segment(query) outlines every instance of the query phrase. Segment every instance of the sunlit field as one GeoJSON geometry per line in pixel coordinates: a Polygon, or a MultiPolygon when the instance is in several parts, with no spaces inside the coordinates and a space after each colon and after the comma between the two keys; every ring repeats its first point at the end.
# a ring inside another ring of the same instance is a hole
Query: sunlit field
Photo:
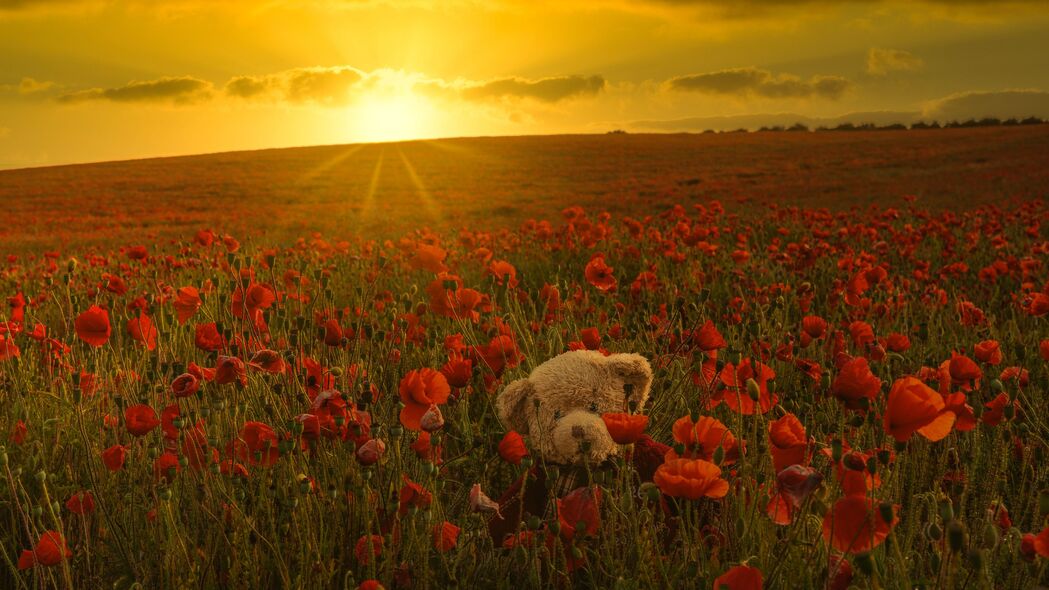
{"type": "Polygon", "coordinates": [[[1032,588],[1049,582],[1049,259],[1049,125],[918,131],[483,138],[273,150],[0,172],[0,518],[1,588],[830,588],[1032,588]],[[654,371],[648,404],[598,409],[619,455],[601,463],[559,464],[540,453],[536,434],[511,431],[496,417],[496,396],[545,361],[572,349],[644,355],[654,371]],[[561,482],[571,473],[572,489],[541,488],[537,510],[513,511],[534,481],[561,482]]]}

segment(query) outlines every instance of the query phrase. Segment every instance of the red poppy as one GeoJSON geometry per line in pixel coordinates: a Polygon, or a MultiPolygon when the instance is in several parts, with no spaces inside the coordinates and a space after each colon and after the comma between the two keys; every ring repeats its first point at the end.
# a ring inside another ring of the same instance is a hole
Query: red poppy
{"type": "Polygon", "coordinates": [[[505,434],[498,446],[498,451],[501,458],[508,463],[518,465],[524,457],[528,455],[528,451],[526,447],[522,436],[515,431],[511,430],[505,434]]]}
{"type": "Polygon", "coordinates": [[[585,268],[585,277],[589,283],[600,291],[607,292],[615,290],[617,282],[613,274],[613,269],[606,264],[603,256],[597,255],[589,261],[585,268]]]}
{"type": "Polygon", "coordinates": [[[154,463],[154,478],[158,481],[163,481],[170,484],[181,470],[181,468],[178,457],[175,453],[168,451],[158,456],[154,463]]]}
{"type": "Polygon", "coordinates": [[[149,350],[155,350],[157,345],[157,330],[152,320],[145,313],[140,313],[140,315],[129,319],[127,323],[127,331],[134,341],[141,343],[149,350]]]}
{"type": "Polygon", "coordinates": [[[1039,351],[1040,355],[1045,361],[1049,361],[1049,338],[1040,341],[1039,346],[1039,351]]]}
{"type": "Polygon", "coordinates": [[[725,496],[729,489],[728,482],[721,478],[721,470],[717,465],[701,459],[693,459],[680,458],[667,460],[656,470],[653,481],[663,493],[673,497],[682,497],[694,500],[705,497],[714,498],[720,498],[725,496]]]}
{"type": "Polygon", "coordinates": [[[443,262],[447,256],[447,251],[438,246],[426,244],[419,244],[416,249],[413,258],[408,262],[412,268],[424,270],[439,274],[448,270],[448,267],[443,264],[443,262]]]}
{"type": "Polygon", "coordinates": [[[323,341],[327,346],[334,347],[341,346],[344,335],[343,331],[339,323],[336,319],[332,318],[326,321],[323,327],[323,341]]]}
{"type": "Polygon", "coordinates": [[[236,383],[243,387],[247,385],[246,367],[243,361],[236,357],[228,356],[219,356],[215,371],[214,382],[219,385],[236,383]]]}
{"type": "Polygon", "coordinates": [[[195,335],[194,342],[196,347],[202,350],[211,352],[220,350],[227,344],[224,338],[219,332],[215,323],[210,323],[198,324],[195,329],[195,335]]]}
{"type": "Polygon", "coordinates": [[[385,453],[386,449],[385,443],[380,439],[370,439],[358,448],[356,455],[359,462],[363,465],[368,466],[377,463],[385,453]]]}
{"type": "Polygon", "coordinates": [[[611,437],[617,444],[626,445],[635,443],[642,435],[649,421],[649,417],[642,415],[632,415],[624,413],[605,413],[601,415],[604,423],[611,437]]]}
{"type": "Polygon", "coordinates": [[[451,387],[460,388],[466,387],[471,382],[473,364],[472,360],[461,355],[457,354],[452,354],[447,362],[440,370],[445,377],[451,387]]]}
{"type": "Polygon", "coordinates": [[[461,528],[449,522],[445,521],[434,528],[433,539],[434,548],[441,553],[447,552],[454,548],[457,544],[458,538],[461,528]]]}
{"type": "Polygon", "coordinates": [[[242,459],[254,465],[272,466],[279,458],[280,454],[278,446],[279,440],[273,429],[267,424],[256,421],[249,421],[244,423],[239,433],[239,442],[243,443],[242,450],[239,454],[242,459]]]}
{"type": "Polygon", "coordinates": [[[91,346],[100,347],[108,341],[111,335],[111,329],[108,312],[104,309],[96,305],[92,305],[91,307],[77,316],[74,323],[75,330],[79,338],[91,346]]]}
{"type": "Polygon", "coordinates": [[[16,445],[21,445],[24,443],[27,433],[27,427],[23,420],[18,420],[13,426],[9,434],[9,440],[16,445]]]}
{"type": "Polygon", "coordinates": [[[957,385],[964,384],[968,384],[981,378],[982,376],[982,371],[974,361],[965,355],[960,355],[956,353],[952,353],[948,368],[952,382],[957,385]]]}
{"type": "Polygon", "coordinates": [[[769,434],[770,450],[773,459],[774,469],[778,473],[789,466],[797,464],[807,464],[809,443],[804,427],[795,415],[788,413],[779,419],[769,424],[769,434]]]}
{"type": "Polygon", "coordinates": [[[909,338],[906,335],[898,333],[891,333],[884,341],[885,348],[890,351],[896,353],[902,353],[909,349],[911,345],[909,338]]]}
{"type": "Polygon", "coordinates": [[[798,465],[792,465],[777,473],[776,488],[766,509],[769,516],[776,524],[787,525],[792,523],[807,499],[821,485],[823,476],[811,468],[798,465]]]}
{"type": "Polygon", "coordinates": [[[254,353],[248,363],[249,366],[272,374],[279,374],[284,372],[287,367],[287,363],[283,359],[280,354],[275,351],[267,349],[262,349],[254,353]]]}
{"type": "Polygon", "coordinates": [[[573,539],[577,533],[592,535],[596,534],[600,526],[600,510],[601,492],[600,488],[581,487],[569,492],[565,497],[556,501],[558,519],[561,529],[561,535],[568,539],[573,539]]]}
{"type": "MultiPolygon", "coordinates": [[[[692,422],[690,416],[685,416],[676,420],[672,427],[673,438],[685,447],[684,457],[698,459],[711,460],[718,447],[722,447],[724,455],[723,464],[731,464],[739,457],[739,449],[736,439],[725,425],[717,419],[706,416],[700,416],[696,422],[692,422]]],[[[676,452],[672,450],[667,453],[668,459],[674,459],[679,458],[676,452]]]]}
{"type": "Polygon", "coordinates": [[[72,556],[72,552],[68,548],[64,539],[58,531],[48,531],[43,533],[35,547],[31,550],[23,550],[18,560],[18,570],[26,569],[38,566],[53,566],[72,556]]]}
{"type": "Polygon", "coordinates": [[[985,403],[984,406],[986,408],[981,417],[981,421],[991,426],[996,426],[1005,420],[1004,410],[1010,401],[1008,394],[1003,392],[990,401],[985,403]]]}
{"type": "Polygon", "coordinates": [[[399,501],[399,514],[403,515],[408,512],[409,507],[414,507],[422,509],[429,507],[432,501],[432,494],[427,490],[417,483],[409,479],[407,475],[402,474],[402,478],[404,485],[400,490],[398,497],[399,501]]]}
{"type": "Polygon", "coordinates": [[[400,412],[400,421],[404,427],[413,430],[420,430],[420,421],[422,417],[432,405],[446,403],[450,394],[450,388],[447,380],[443,374],[428,367],[411,371],[402,378],[399,385],[400,398],[404,406],[400,412]]]}
{"type": "Polygon", "coordinates": [[[974,354],[979,361],[993,366],[999,365],[1003,361],[1003,356],[998,342],[994,340],[987,340],[977,343],[974,347],[974,354]]]}
{"type": "Polygon", "coordinates": [[[95,509],[95,501],[93,495],[90,491],[81,491],[72,495],[65,503],[66,508],[75,514],[82,515],[93,513],[95,509]]]}
{"type": "Polygon", "coordinates": [[[184,373],[173,380],[170,387],[172,392],[175,397],[188,397],[194,395],[199,389],[199,379],[190,373],[184,373]]]}
{"type": "Polygon", "coordinates": [[[354,552],[354,556],[361,565],[366,565],[370,564],[372,560],[380,556],[383,548],[383,538],[379,535],[364,535],[358,539],[355,545],[354,552]]]}
{"type": "Polygon", "coordinates": [[[713,586],[713,590],[761,590],[763,583],[762,572],[757,568],[746,565],[736,565],[714,580],[713,586]]]}
{"type": "Polygon", "coordinates": [[[860,553],[869,551],[883,542],[899,521],[896,515],[899,509],[898,505],[892,507],[893,520],[889,522],[884,519],[883,511],[872,498],[856,495],[840,498],[825,515],[823,523],[823,532],[825,541],[838,551],[845,553],[860,553]]]}
{"type": "Polygon", "coordinates": [[[125,426],[128,432],[134,436],[140,437],[145,435],[161,424],[154,409],[148,405],[142,404],[130,406],[125,410],[124,416],[125,420],[125,426]]]}
{"type": "Polygon", "coordinates": [[[107,469],[114,472],[122,469],[127,455],[127,448],[121,445],[115,445],[104,450],[101,455],[104,464],[107,469]]]}
{"type": "Polygon", "coordinates": [[[175,308],[177,320],[180,324],[184,324],[198,311],[202,304],[198,289],[194,287],[182,287],[177,290],[175,299],[172,305],[175,308]]]}
{"type": "Polygon", "coordinates": [[[907,441],[916,431],[931,441],[941,440],[949,434],[956,418],[954,413],[946,409],[943,396],[914,377],[903,377],[895,381],[889,393],[883,419],[885,431],[899,441],[907,441]]]}
{"type": "Polygon", "coordinates": [[[832,383],[830,391],[832,395],[842,401],[847,409],[859,410],[869,406],[869,402],[874,400],[880,390],[882,381],[874,376],[869,367],[867,359],[863,357],[856,357],[846,363],[841,367],[837,376],[832,383]]]}
{"type": "Polygon", "coordinates": [[[766,414],[778,401],[778,396],[771,394],[768,389],[768,381],[774,379],[776,375],[772,368],[760,362],[752,362],[749,358],[743,360],[737,367],[730,363],[726,364],[720,373],[720,379],[725,388],[720,394],[712,399],[708,407],[714,407],[723,400],[731,409],[745,415],[751,415],[755,413],[766,414]],[[752,390],[751,380],[757,387],[757,400],[751,398],[752,390]]]}
{"type": "Polygon", "coordinates": [[[1034,551],[1043,558],[1049,558],[1049,526],[1045,526],[1037,535],[1034,535],[1033,544],[1034,551]]]}
{"type": "Polygon", "coordinates": [[[705,324],[696,332],[692,336],[697,347],[701,350],[707,352],[718,350],[727,346],[726,342],[711,320],[707,320],[705,324]]]}

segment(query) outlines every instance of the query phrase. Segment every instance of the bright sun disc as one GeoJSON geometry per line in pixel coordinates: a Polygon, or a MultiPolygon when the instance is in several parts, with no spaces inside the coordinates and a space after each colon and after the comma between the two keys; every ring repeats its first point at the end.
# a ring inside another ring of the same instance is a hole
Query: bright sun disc
{"type": "Polygon", "coordinates": [[[394,141],[424,138],[432,135],[432,106],[423,98],[409,93],[397,94],[369,94],[351,107],[353,116],[348,130],[353,140],[371,142],[394,141]]]}

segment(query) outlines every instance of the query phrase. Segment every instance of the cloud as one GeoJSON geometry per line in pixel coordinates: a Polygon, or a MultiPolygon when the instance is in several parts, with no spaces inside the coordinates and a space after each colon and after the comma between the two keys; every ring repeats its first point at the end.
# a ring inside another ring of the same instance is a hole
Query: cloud
{"type": "Polygon", "coordinates": [[[134,81],[122,86],[111,88],[93,88],[65,94],[58,97],[59,102],[68,104],[92,101],[109,101],[123,103],[147,103],[170,102],[177,104],[188,104],[206,101],[212,97],[212,83],[188,76],[181,77],[166,77],[149,81],[134,81]]]}
{"type": "Polygon", "coordinates": [[[528,98],[543,102],[552,103],[572,98],[597,95],[604,90],[607,84],[603,76],[597,75],[589,76],[572,75],[568,76],[552,77],[533,80],[514,77],[495,79],[490,81],[469,83],[460,88],[460,95],[466,100],[486,100],[512,98],[528,98]]]}
{"type": "Polygon", "coordinates": [[[347,66],[323,67],[299,68],[273,74],[258,76],[239,76],[232,79],[225,85],[225,93],[230,96],[246,99],[277,99],[295,103],[344,104],[352,98],[351,91],[367,80],[369,76],[360,70],[347,66]]]}
{"type": "Polygon", "coordinates": [[[901,50],[877,48],[872,48],[868,51],[867,62],[867,73],[876,76],[883,76],[896,71],[918,71],[925,65],[923,60],[909,52],[901,50]]]}
{"type": "Polygon", "coordinates": [[[54,83],[49,81],[39,81],[29,77],[25,77],[21,81],[18,87],[18,92],[23,95],[33,94],[39,92],[45,91],[55,85],[54,83]]]}
{"type": "Polygon", "coordinates": [[[1001,119],[1035,117],[1049,119],[1049,92],[1032,89],[1018,89],[998,91],[975,91],[959,93],[926,103],[922,115],[925,120],[952,121],[960,121],[972,119],[997,118],[1001,119]]]}
{"type": "Polygon", "coordinates": [[[805,98],[814,97],[830,99],[838,99],[854,85],[848,80],[839,76],[814,76],[806,80],[792,74],[775,74],[767,70],[751,67],[730,69],[706,73],[685,75],[672,78],[665,83],[670,90],[712,94],[733,95],[745,97],[754,96],[777,99],[784,98],[805,98]]]}

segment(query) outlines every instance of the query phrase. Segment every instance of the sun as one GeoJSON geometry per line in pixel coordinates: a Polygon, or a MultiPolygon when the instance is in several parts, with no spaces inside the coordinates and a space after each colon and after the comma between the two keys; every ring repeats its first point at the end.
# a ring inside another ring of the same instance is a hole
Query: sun
{"type": "Polygon", "coordinates": [[[398,92],[376,92],[363,96],[350,107],[352,115],[349,119],[347,131],[353,141],[368,142],[386,142],[434,137],[436,132],[435,125],[437,119],[434,106],[425,98],[407,91],[398,92]]]}

